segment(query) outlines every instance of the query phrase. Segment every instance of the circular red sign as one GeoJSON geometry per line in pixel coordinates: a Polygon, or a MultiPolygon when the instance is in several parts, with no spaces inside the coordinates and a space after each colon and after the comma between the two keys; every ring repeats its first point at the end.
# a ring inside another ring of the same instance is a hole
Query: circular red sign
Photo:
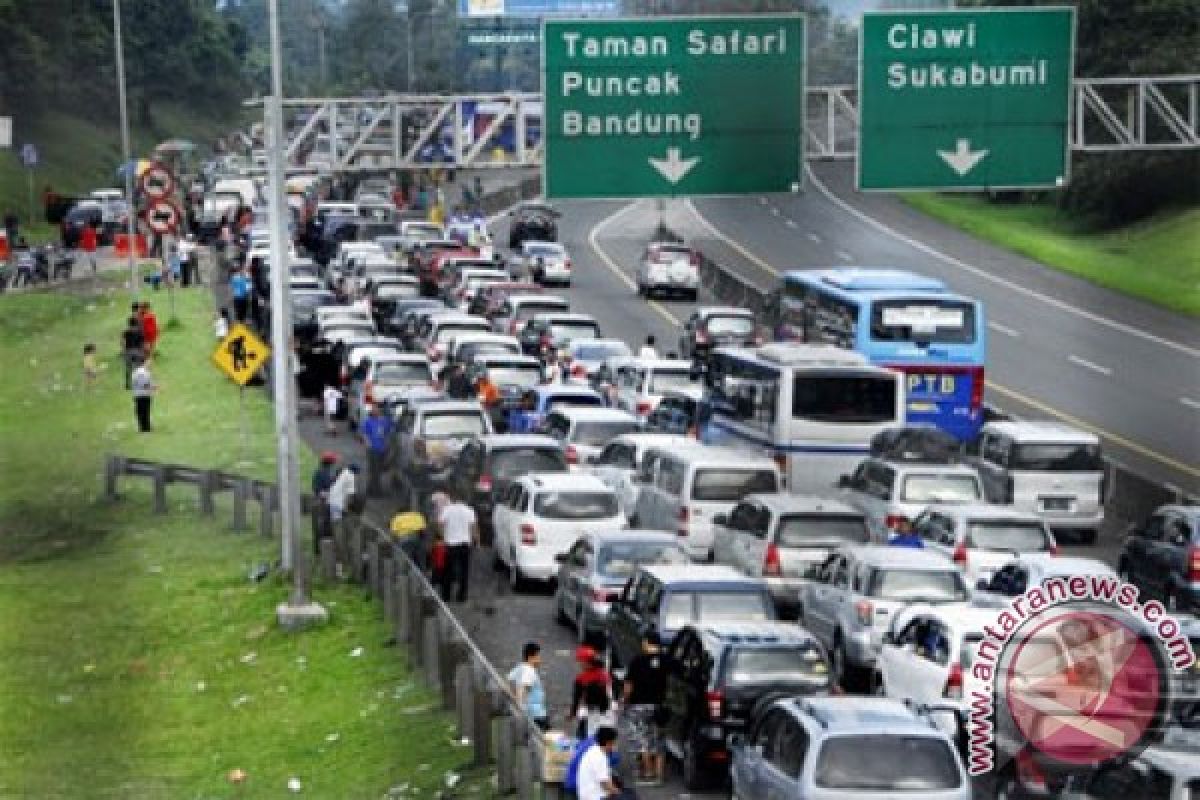
{"type": "Polygon", "coordinates": [[[1065,609],[1061,613],[1037,620],[1021,629],[1014,638],[1002,686],[1007,706],[1020,735],[1033,747],[1057,761],[1074,765],[1098,765],[1141,746],[1159,723],[1167,699],[1166,668],[1147,632],[1139,632],[1127,615],[1096,610],[1065,609]]]}
{"type": "Polygon", "coordinates": [[[180,219],[180,212],[174,204],[165,200],[158,200],[147,208],[145,217],[147,224],[153,232],[161,235],[175,232],[178,227],[180,219]]]}
{"type": "Polygon", "coordinates": [[[175,182],[171,171],[163,164],[155,162],[150,165],[142,175],[141,180],[141,188],[148,198],[153,200],[168,197],[174,190],[175,182]]]}

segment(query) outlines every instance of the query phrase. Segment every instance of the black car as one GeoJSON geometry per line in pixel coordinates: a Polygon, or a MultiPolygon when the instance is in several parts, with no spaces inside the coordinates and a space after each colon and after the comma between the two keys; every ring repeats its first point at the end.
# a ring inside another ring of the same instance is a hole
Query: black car
{"type": "Polygon", "coordinates": [[[686,320],[679,344],[681,358],[703,361],[715,347],[745,347],[754,346],[761,343],[757,330],[757,324],[753,312],[744,308],[717,306],[697,308],[686,320]]]}
{"type": "Polygon", "coordinates": [[[407,336],[411,336],[415,331],[411,330],[412,313],[419,310],[440,309],[446,307],[439,299],[416,297],[396,301],[392,304],[387,316],[377,321],[378,328],[383,334],[399,338],[403,341],[407,336]]]}
{"type": "Polygon", "coordinates": [[[645,426],[647,431],[663,433],[688,435],[698,428],[703,404],[700,390],[688,390],[668,390],[657,405],[647,417],[645,426]]]}
{"type": "Polygon", "coordinates": [[[745,733],[752,711],[760,704],[784,696],[827,693],[833,684],[825,653],[814,637],[802,628],[788,623],[731,620],[684,627],[668,649],[666,692],[662,717],[666,750],[681,762],[686,788],[700,790],[723,778],[729,763],[728,739],[731,735],[745,733]]]}
{"type": "Polygon", "coordinates": [[[555,438],[539,435],[520,435],[492,434],[473,437],[461,450],[451,472],[448,485],[456,495],[465,499],[475,511],[485,536],[485,544],[490,544],[491,516],[496,500],[508,487],[513,479],[532,473],[566,473],[569,468],[562,446],[555,438]]]}
{"type": "Polygon", "coordinates": [[[510,213],[513,218],[510,226],[509,241],[509,249],[518,250],[525,240],[553,242],[557,241],[557,219],[560,215],[558,211],[546,205],[534,203],[527,203],[521,205],[510,213]]]}
{"type": "Polygon", "coordinates": [[[1138,587],[1143,597],[1159,598],[1171,613],[1200,608],[1200,506],[1167,505],[1159,508],[1144,523],[1130,527],[1117,562],[1117,569],[1122,579],[1138,587]]]}
{"type": "Polygon", "coordinates": [[[302,350],[310,347],[318,332],[316,312],[318,308],[329,306],[337,304],[337,298],[332,292],[325,290],[312,290],[307,289],[291,291],[293,332],[299,346],[302,350]]]}
{"type": "Polygon", "coordinates": [[[72,249],[78,247],[81,233],[84,227],[90,226],[96,230],[98,244],[102,245],[110,243],[112,230],[105,227],[103,223],[103,210],[99,205],[89,203],[75,206],[64,216],[61,223],[63,244],[65,248],[72,249]]]}

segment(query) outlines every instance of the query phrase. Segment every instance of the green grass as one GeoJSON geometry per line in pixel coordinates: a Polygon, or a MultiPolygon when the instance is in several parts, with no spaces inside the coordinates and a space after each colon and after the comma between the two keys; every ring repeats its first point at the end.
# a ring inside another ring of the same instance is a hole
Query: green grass
{"type": "Polygon", "coordinates": [[[1104,286],[1191,316],[1200,316],[1200,209],[1165,212],[1150,219],[1119,230],[1099,233],[1087,230],[1058,209],[1046,204],[995,205],[976,195],[943,195],[922,193],[904,195],[905,201],[919,210],[987,240],[1030,257],[1042,263],[1104,286]]]}
{"type": "MultiPolygon", "coordinates": [[[[115,345],[129,297],[110,285],[94,292],[0,296],[0,367],[7,376],[0,395],[0,678],[0,797],[61,798],[283,797],[289,778],[300,779],[305,797],[376,799],[401,783],[412,786],[406,796],[431,796],[443,785],[446,771],[463,769],[469,754],[453,742],[450,722],[384,641],[389,635],[377,608],[349,587],[318,587],[317,596],[332,612],[329,626],[300,634],[286,635],[274,625],[274,607],[289,591],[275,575],[257,584],[247,578],[251,566],[277,557],[277,543],[228,529],[231,512],[225,499],[212,519],[197,514],[193,490],[171,488],[168,516],[152,515],[149,492],[142,482],[125,482],[120,503],[98,501],[102,455],[110,451],[233,470],[269,479],[270,410],[258,391],[247,392],[249,441],[238,445],[238,390],[209,364],[211,299],[205,289],[180,290],[175,297],[179,324],[164,331],[156,371],[163,388],[154,410],[155,432],[136,434],[115,345]],[[98,344],[105,367],[97,386],[85,391],[79,370],[81,345],[90,339],[98,344]],[[240,786],[228,781],[231,769],[247,774],[240,786]]],[[[151,294],[164,323],[168,315],[166,294],[151,294]]],[[[479,793],[483,776],[476,774],[459,786],[479,793]]]]}

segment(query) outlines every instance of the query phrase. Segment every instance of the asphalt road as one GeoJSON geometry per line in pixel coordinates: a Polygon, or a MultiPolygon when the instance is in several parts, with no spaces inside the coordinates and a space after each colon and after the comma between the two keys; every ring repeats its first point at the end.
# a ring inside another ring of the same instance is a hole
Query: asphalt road
{"type": "Polygon", "coordinates": [[[1054,417],[1101,433],[1110,454],[1139,473],[1196,493],[1200,488],[1200,327],[1194,321],[1076,279],[982,242],[909,209],[890,195],[854,193],[851,164],[822,164],[812,170],[806,191],[800,194],[671,202],[668,215],[673,227],[707,253],[758,287],[772,287],[784,269],[851,265],[904,266],[945,280],[954,290],[984,300],[988,316],[988,400],[999,407],[1026,416],[1054,417]]]}

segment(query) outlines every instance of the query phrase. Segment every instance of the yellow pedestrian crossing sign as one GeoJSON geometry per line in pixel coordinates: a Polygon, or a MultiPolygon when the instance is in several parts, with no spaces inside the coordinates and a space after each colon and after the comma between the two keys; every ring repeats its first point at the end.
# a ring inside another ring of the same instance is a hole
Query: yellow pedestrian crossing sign
{"type": "Polygon", "coordinates": [[[237,383],[243,386],[253,378],[270,355],[270,347],[257,336],[253,331],[243,324],[237,323],[230,328],[229,333],[218,345],[212,356],[215,365],[237,383]]]}

